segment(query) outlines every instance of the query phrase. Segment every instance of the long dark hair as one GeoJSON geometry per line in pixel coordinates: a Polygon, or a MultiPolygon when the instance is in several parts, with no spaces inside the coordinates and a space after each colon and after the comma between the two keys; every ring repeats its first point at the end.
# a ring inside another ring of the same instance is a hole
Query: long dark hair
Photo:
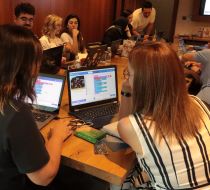
{"type": "Polygon", "coordinates": [[[201,126],[202,118],[201,110],[195,102],[188,96],[184,75],[183,67],[175,51],[165,43],[157,42],[152,42],[150,43],[142,43],[137,45],[131,52],[129,56],[129,62],[131,67],[134,71],[133,90],[133,106],[134,104],[133,112],[141,113],[146,117],[151,118],[155,123],[155,134],[160,140],[163,134],[169,138],[174,136],[178,138],[194,136],[201,126]]]}
{"type": "Polygon", "coordinates": [[[77,37],[78,42],[79,46],[79,50],[82,52],[84,51],[85,47],[84,41],[80,30],[80,19],[77,15],[73,14],[70,14],[65,18],[64,23],[64,27],[63,32],[68,33],[72,38],[72,33],[73,32],[69,31],[68,27],[68,23],[70,19],[75,18],[77,19],[78,23],[78,28],[77,28],[79,31],[79,33],[77,37]]]}
{"type": "Polygon", "coordinates": [[[25,27],[14,25],[2,25],[0,28],[0,71],[1,75],[0,76],[0,112],[3,113],[4,107],[8,102],[14,98],[21,101],[25,99],[25,97],[29,97],[33,101],[35,95],[32,84],[33,75],[38,73],[39,63],[41,62],[42,50],[41,46],[39,41],[30,30],[23,28],[25,27]]]}

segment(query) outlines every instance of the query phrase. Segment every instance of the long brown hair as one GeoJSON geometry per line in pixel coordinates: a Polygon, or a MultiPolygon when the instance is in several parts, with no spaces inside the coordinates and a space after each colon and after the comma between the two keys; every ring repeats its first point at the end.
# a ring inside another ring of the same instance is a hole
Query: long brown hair
{"type": "Polygon", "coordinates": [[[63,32],[67,33],[72,37],[73,37],[72,35],[72,31],[69,30],[68,25],[69,20],[73,18],[76,18],[78,22],[78,28],[77,28],[79,31],[79,33],[77,37],[79,47],[79,51],[82,52],[84,52],[85,48],[85,45],[82,34],[80,30],[81,23],[80,20],[79,16],[78,16],[74,14],[70,14],[65,18],[64,23],[64,27],[63,32]]]}
{"type": "Polygon", "coordinates": [[[39,41],[30,30],[26,29],[22,26],[10,25],[2,25],[0,28],[0,89],[0,113],[3,113],[5,105],[10,101],[14,99],[14,98],[21,101],[26,97],[28,97],[33,101],[34,96],[35,96],[32,84],[33,75],[38,73],[39,64],[41,61],[42,53],[42,49],[39,41]]]}
{"type": "Polygon", "coordinates": [[[161,140],[163,134],[171,139],[174,136],[178,138],[187,137],[192,137],[199,130],[202,119],[200,109],[188,94],[184,77],[183,67],[176,53],[167,44],[159,42],[152,42],[150,43],[141,43],[134,48],[130,54],[129,59],[130,66],[134,70],[133,93],[133,111],[144,115],[144,117],[148,117],[155,122],[155,135],[161,140]]]}

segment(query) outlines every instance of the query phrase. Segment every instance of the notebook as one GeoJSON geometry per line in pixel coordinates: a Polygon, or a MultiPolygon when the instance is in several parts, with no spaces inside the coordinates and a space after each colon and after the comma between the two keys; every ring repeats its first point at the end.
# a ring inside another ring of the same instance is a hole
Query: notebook
{"type": "Polygon", "coordinates": [[[40,70],[41,73],[56,74],[59,70],[61,66],[61,63],[63,51],[63,45],[61,46],[59,46],[45,50],[43,52],[43,56],[41,65],[40,70]]]}
{"type": "Polygon", "coordinates": [[[61,103],[64,88],[65,80],[65,76],[55,75],[46,74],[40,73],[37,78],[35,82],[35,86],[34,87],[36,95],[36,99],[32,104],[30,100],[28,99],[27,98],[26,102],[32,105],[32,112],[33,114],[38,127],[40,129],[48,123],[58,115],[61,103]]]}
{"type": "Polygon", "coordinates": [[[119,110],[118,95],[117,70],[115,64],[110,66],[103,66],[95,68],[86,68],[71,70],[68,71],[67,77],[68,81],[69,103],[70,114],[74,115],[78,118],[83,120],[86,122],[92,122],[94,128],[100,128],[109,123],[113,117],[119,110]]]}

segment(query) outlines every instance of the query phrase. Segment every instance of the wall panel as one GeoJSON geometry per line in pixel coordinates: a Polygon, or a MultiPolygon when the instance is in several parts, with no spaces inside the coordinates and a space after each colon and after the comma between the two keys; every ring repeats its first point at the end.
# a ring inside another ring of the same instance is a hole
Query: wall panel
{"type": "MultiPolygon", "coordinates": [[[[34,32],[39,36],[41,35],[41,30],[43,23],[44,18],[49,14],[53,13],[65,18],[68,14],[73,13],[77,14],[81,19],[81,30],[83,34],[84,38],[86,42],[101,41],[104,32],[109,25],[111,25],[115,12],[114,8],[115,0],[58,0],[27,0],[36,7],[36,15],[34,23],[34,29],[33,27],[34,32]]],[[[12,23],[13,21],[14,7],[19,3],[24,1],[22,0],[0,0],[0,24],[8,23],[12,23]]]]}

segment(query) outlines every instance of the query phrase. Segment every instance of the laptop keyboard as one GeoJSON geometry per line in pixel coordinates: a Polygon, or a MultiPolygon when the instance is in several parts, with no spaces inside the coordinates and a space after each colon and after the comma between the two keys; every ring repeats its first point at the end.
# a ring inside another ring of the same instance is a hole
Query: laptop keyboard
{"type": "Polygon", "coordinates": [[[119,105],[117,104],[111,104],[109,105],[104,105],[103,107],[99,107],[91,108],[87,110],[81,110],[76,113],[76,115],[86,121],[91,121],[96,118],[110,115],[114,115],[114,114],[118,113],[119,109],[119,105]]]}
{"type": "Polygon", "coordinates": [[[51,115],[49,114],[44,113],[32,112],[34,117],[35,121],[42,122],[43,122],[48,119],[51,115]]]}

